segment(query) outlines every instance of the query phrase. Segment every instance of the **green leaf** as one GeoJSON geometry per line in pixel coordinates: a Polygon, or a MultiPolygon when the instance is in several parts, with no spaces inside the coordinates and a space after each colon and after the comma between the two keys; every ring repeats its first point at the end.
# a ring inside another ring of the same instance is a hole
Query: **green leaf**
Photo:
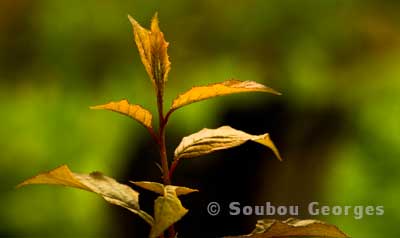
{"type": "Polygon", "coordinates": [[[35,184],[42,184],[61,185],[81,189],[98,194],[104,198],[109,203],[123,207],[143,218],[148,224],[153,225],[153,218],[141,209],[140,210],[138,196],[139,198],[139,193],[134,190],[127,185],[121,184],[112,178],[105,176],[99,172],[95,172],[88,174],[80,174],[71,172],[67,165],[63,165],[48,172],[41,173],[31,178],[24,181],[17,186],[17,188],[28,185],[35,184]]]}
{"type": "Polygon", "coordinates": [[[293,237],[315,237],[338,238],[345,238],[349,237],[335,226],[326,223],[318,220],[302,220],[291,218],[287,219],[289,220],[283,221],[268,219],[260,220],[258,221],[255,229],[251,233],[247,235],[235,236],[228,236],[224,238],[271,238],[286,237],[284,238],[293,237]]]}
{"type": "Polygon", "coordinates": [[[188,211],[187,209],[183,207],[176,193],[176,187],[172,186],[164,186],[164,192],[163,196],[159,196],[155,201],[154,208],[154,216],[155,220],[150,233],[150,238],[154,238],[159,236],[164,233],[166,229],[181,219],[188,211]]]}
{"type": "Polygon", "coordinates": [[[260,135],[252,135],[239,130],[234,129],[228,126],[223,126],[216,129],[209,129],[205,128],[198,132],[183,138],[181,142],[176,149],[174,153],[174,160],[178,160],[182,158],[189,158],[196,157],[208,154],[213,152],[230,148],[238,146],[250,140],[256,142],[265,146],[271,149],[279,160],[282,160],[280,155],[277,149],[272,141],[269,137],[268,133],[260,135]]]}

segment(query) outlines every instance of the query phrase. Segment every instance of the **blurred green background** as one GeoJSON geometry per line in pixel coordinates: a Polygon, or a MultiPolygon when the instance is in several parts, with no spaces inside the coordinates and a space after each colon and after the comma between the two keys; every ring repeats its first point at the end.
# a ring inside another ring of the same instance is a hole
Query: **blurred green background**
{"type": "MultiPolygon", "coordinates": [[[[126,16],[130,14],[146,27],[154,12],[158,11],[162,30],[170,43],[169,52],[172,66],[167,87],[166,107],[176,94],[193,86],[234,78],[264,83],[282,92],[280,97],[260,94],[232,96],[192,105],[175,113],[171,119],[172,143],[177,145],[179,138],[205,127],[216,127],[233,119],[238,130],[248,128],[248,120],[255,125],[273,119],[274,127],[249,131],[258,134],[270,131],[286,161],[279,163],[268,154],[268,166],[257,167],[257,183],[238,187],[250,186],[257,202],[276,199],[276,203],[308,202],[316,200],[329,205],[384,205],[385,216],[367,216],[357,221],[351,216],[331,216],[318,218],[334,223],[353,237],[373,238],[382,237],[399,237],[400,207],[396,204],[400,197],[400,1],[346,0],[306,1],[252,0],[230,2],[213,0],[197,1],[100,1],[2,0],[0,4],[0,156],[0,237],[135,237],[135,233],[128,235],[117,225],[119,219],[128,219],[127,223],[139,219],[118,208],[113,211],[124,213],[123,217],[116,217],[110,206],[94,195],[72,189],[36,186],[15,190],[15,185],[38,172],[66,164],[79,173],[98,170],[125,182],[129,179],[128,170],[133,174],[142,168],[126,166],[146,158],[134,156],[142,145],[150,142],[145,130],[127,118],[111,113],[88,110],[88,106],[126,98],[155,112],[153,91],[133,42],[132,30],[126,16]],[[230,107],[247,113],[230,116],[230,107]],[[264,175],[263,171],[271,171],[273,167],[274,176],[264,175]]],[[[258,217],[247,217],[248,222],[231,230],[249,232],[258,217]]],[[[194,188],[201,177],[190,178],[186,184],[184,174],[177,181],[194,188]]],[[[201,159],[195,162],[205,175],[208,168],[201,159]]],[[[218,189],[213,187],[214,194],[203,194],[204,198],[217,195],[218,189]]],[[[218,173],[223,176],[229,171],[223,170],[218,173]]],[[[204,232],[208,227],[199,227],[204,232]]]]}

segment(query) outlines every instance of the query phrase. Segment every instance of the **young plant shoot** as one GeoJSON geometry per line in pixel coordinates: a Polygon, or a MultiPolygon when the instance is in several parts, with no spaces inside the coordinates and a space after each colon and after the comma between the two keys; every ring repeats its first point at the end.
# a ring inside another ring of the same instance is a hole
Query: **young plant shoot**
{"type": "MultiPolygon", "coordinates": [[[[149,190],[159,195],[154,202],[154,214],[150,214],[140,208],[139,203],[139,193],[130,187],[98,172],[83,174],[72,172],[65,164],[48,172],[41,173],[20,183],[17,187],[33,184],[47,184],[69,186],[98,194],[108,202],[125,208],[137,215],[151,226],[149,237],[154,238],[158,237],[177,238],[178,234],[173,225],[184,217],[188,210],[181,203],[179,196],[189,194],[198,190],[185,187],[174,186],[172,181],[173,175],[181,161],[209,154],[218,151],[238,146],[248,141],[256,142],[270,149],[278,159],[282,160],[278,150],[267,133],[252,135],[226,125],[215,129],[204,129],[183,138],[174,151],[172,160],[167,158],[165,130],[172,114],[177,110],[192,103],[220,96],[240,93],[261,92],[280,95],[280,93],[269,87],[253,81],[241,81],[234,79],[203,86],[196,86],[177,96],[173,101],[167,112],[163,112],[165,88],[171,66],[167,51],[169,45],[159,27],[157,14],[152,18],[150,29],[146,29],[130,16],[128,17],[133,27],[134,39],[140,55],[141,60],[154,88],[158,112],[158,126],[154,127],[153,115],[148,110],[137,104],[132,104],[125,99],[91,107],[91,109],[104,109],[120,113],[134,119],[147,129],[159,150],[162,173],[162,183],[148,181],[130,182],[133,184],[144,189],[149,190]]],[[[335,226],[315,220],[304,220],[290,219],[285,221],[271,220],[259,220],[255,230],[251,234],[235,237],[252,237],[256,238],[277,237],[348,237],[335,226]]]]}

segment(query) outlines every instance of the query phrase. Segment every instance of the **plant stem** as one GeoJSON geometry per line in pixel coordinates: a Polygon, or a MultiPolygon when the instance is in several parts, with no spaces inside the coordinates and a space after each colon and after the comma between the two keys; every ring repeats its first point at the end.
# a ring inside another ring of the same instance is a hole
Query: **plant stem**
{"type": "MultiPolygon", "coordinates": [[[[158,140],[161,162],[163,173],[163,179],[164,185],[170,185],[171,183],[169,173],[169,166],[168,162],[166,149],[165,134],[165,130],[167,122],[168,119],[164,117],[163,108],[163,96],[161,91],[157,89],[157,105],[159,117],[159,133],[158,140]]],[[[169,236],[167,237],[171,238],[174,238],[176,235],[176,233],[173,225],[171,225],[168,230],[169,236]]]]}
{"type": "Polygon", "coordinates": [[[157,105],[159,117],[159,138],[158,136],[159,142],[159,147],[161,162],[163,173],[163,177],[164,185],[168,185],[170,184],[169,173],[169,168],[166,150],[165,135],[165,127],[166,125],[164,116],[163,111],[163,98],[162,94],[158,89],[157,94],[157,105]]]}
{"type": "Polygon", "coordinates": [[[146,128],[153,139],[155,143],[157,143],[158,146],[159,144],[159,140],[158,135],[154,132],[153,128],[149,127],[151,128],[146,127],[146,128]]]}
{"type": "Polygon", "coordinates": [[[177,159],[173,161],[169,170],[169,177],[171,181],[174,172],[179,162],[179,159],[177,159]]]}
{"type": "Polygon", "coordinates": [[[161,162],[163,173],[163,179],[164,185],[170,185],[171,183],[169,175],[169,168],[166,150],[165,139],[165,132],[164,128],[160,129],[160,136],[159,134],[160,141],[160,145],[159,143],[160,148],[160,152],[161,162]]]}

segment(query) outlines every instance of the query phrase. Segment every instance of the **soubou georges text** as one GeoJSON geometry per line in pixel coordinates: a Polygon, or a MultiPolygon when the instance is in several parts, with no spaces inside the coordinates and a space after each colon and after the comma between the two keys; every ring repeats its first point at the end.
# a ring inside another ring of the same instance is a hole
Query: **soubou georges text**
{"type": "MultiPolygon", "coordinates": [[[[380,216],[384,215],[384,206],[364,206],[360,205],[356,206],[332,206],[322,205],[318,202],[310,202],[307,207],[308,214],[312,216],[327,216],[331,215],[338,216],[353,216],[356,220],[361,219],[365,216],[380,216]]],[[[263,205],[243,205],[239,202],[231,202],[229,205],[229,214],[234,216],[239,215],[249,215],[272,216],[285,216],[289,215],[292,216],[299,216],[300,207],[299,205],[281,206],[276,206],[271,204],[271,202],[267,202],[263,205]]]]}

